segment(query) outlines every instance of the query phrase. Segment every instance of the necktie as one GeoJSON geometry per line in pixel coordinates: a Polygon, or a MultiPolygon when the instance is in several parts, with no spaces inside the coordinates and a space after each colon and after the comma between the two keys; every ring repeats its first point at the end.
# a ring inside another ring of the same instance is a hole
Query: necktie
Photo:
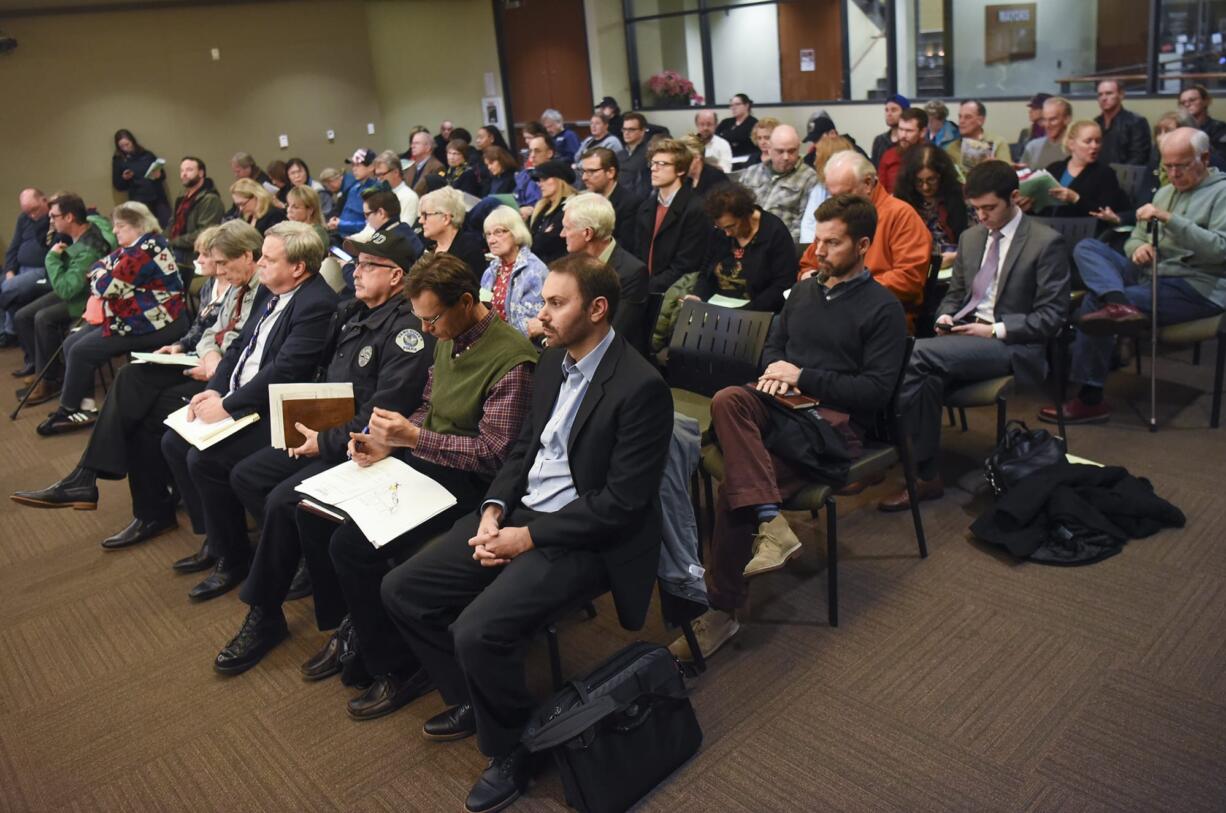
{"type": "Polygon", "coordinates": [[[257,344],[263,324],[275,308],[279,300],[279,295],[274,295],[267,301],[265,309],[259,319],[248,343],[244,349],[235,367],[232,375],[230,393],[236,390],[243,384],[241,379],[244,366],[254,350],[257,344]]]}
{"type": "Polygon", "coordinates": [[[220,348],[223,343],[224,336],[236,327],[241,317],[242,307],[245,296],[249,289],[249,284],[244,284],[236,290],[236,297],[230,318],[222,330],[218,331],[215,336],[216,343],[220,348]]]}
{"type": "Polygon", "coordinates": [[[997,230],[990,233],[990,240],[981,267],[973,279],[971,296],[967,304],[954,315],[953,319],[956,323],[968,314],[976,310],[981,303],[990,285],[996,276],[999,265],[999,250],[1000,240],[1003,235],[1001,231],[997,230]]]}

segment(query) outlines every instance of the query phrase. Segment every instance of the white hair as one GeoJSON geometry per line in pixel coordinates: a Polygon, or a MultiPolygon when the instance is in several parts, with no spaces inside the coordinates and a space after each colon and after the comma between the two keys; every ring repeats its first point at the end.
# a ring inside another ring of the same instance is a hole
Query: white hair
{"type": "Polygon", "coordinates": [[[1189,142],[1195,154],[1198,158],[1208,152],[1212,148],[1208,134],[1197,128],[1189,137],[1189,142]]]}
{"type": "Polygon", "coordinates": [[[590,192],[584,192],[569,198],[565,206],[565,216],[574,227],[581,229],[592,229],[594,241],[607,241],[613,234],[616,221],[616,214],[613,205],[601,194],[590,192]]]}
{"type": "Polygon", "coordinates": [[[829,176],[832,170],[844,167],[853,171],[856,180],[861,182],[872,176],[876,176],[877,171],[869,159],[854,150],[843,150],[831,156],[824,169],[824,175],[829,176]]]}
{"type": "Polygon", "coordinates": [[[461,192],[452,187],[448,186],[427,193],[420,198],[418,205],[419,212],[431,209],[450,215],[450,224],[458,230],[463,225],[467,212],[461,192]]]}
{"type": "Polygon", "coordinates": [[[518,211],[506,205],[501,205],[492,210],[487,216],[483,224],[483,230],[487,232],[491,229],[498,227],[506,228],[512,235],[517,245],[522,248],[531,246],[533,240],[532,235],[518,211]]]}
{"type": "Polygon", "coordinates": [[[550,108],[545,110],[540,117],[542,121],[547,120],[557,124],[562,124],[564,121],[564,117],[558,110],[550,108]]]}

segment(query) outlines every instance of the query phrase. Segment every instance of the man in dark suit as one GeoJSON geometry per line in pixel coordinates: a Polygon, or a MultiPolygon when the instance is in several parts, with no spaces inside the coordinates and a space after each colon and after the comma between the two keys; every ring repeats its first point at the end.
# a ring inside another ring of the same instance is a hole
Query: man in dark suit
{"type": "Polygon", "coordinates": [[[593,257],[608,265],[616,272],[620,282],[620,302],[612,321],[613,328],[631,345],[646,356],[648,335],[646,312],[648,289],[648,277],[646,265],[628,251],[614,236],[615,211],[610,201],[594,193],[582,193],[571,198],[567,203],[563,218],[562,236],[566,243],[567,251],[573,253],[581,252],[593,257]]]}
{"type": "Polygon", "coordinates": [[[587,190],[604,196],[612,205],[615,212],[615,225],[613,235],[623,247],[636,247],[636,221],[641,199],[620,182],[619,159],[614,151],[603,147],[596,147],[585,152],[580,159],[581,179],[587,190]]]}
{"type": "Polygon", "coordinates": [[[610,328],[621,288],[614,274],[604,263],[583,254],[570,254],[554,263],[543,287],[544,303],[540,315],[550,346],[539,362],[529,420],[489,491],[480,513],[461,520],[444,537],[385,577],[382,588],[384,603],[451,708],[424,724],[427,739],[452,740],[478,733],[480,750],[492,760],[468,796],[467,811],[498,811],[515,799],[527,784],[528,758],[518,741],[537,700],[527,689],[524,670],[526,643],[552,613],[611,588],[621,625],[632,630],[643,626],[656,576],[660,542],[659,487],[672,429],[672,406],[669,391],[657,372],[610,328]]]}
{"type": "Polygon", "coordinates": [[[262,288],[243,330],[227,350],[204,391],[192,397],[188,417],[209,423],[259,412],[261,420],[203,451],[194,447],[172,430],[162,437],[162,452],[181,491],[194,486],[200,496],[210,554],[217,559],[214,571],[188,593],[193,600],[207,600],[229,591],[246,577],[251,557],[243,506],[230,484],[230,470],[240,461],[269,444],[268,385],[311,381],[324,348],[331,318],[337,306],[337,296],[318,273],[327,248],[312,226],[287,221],[270,228],[265,234],[258,271],[262,288]]]}
{"type": "MultiPolygon", "coordinates": [[[[1066,248],[1061,234],[1026,217],[1017,206],[1019,179],[1009,164],[990,159],[970,170],[964,191],[981,223],[961,234],[949,290],[938,309],[935,337],[917,341],[900,395],[913,441],[918,476],[917,493],[920,500],[936,499],[944,494],[938,467],[944,389],[1011,374],[1034,385],[1046,376],[1045,344],[1068,320],[1070,280],[1066,248]]],[[[882,511],[902,511],[911,508],[906,490],[878,504],[882,511]]]]}
{"type": "Polygon", "coordinates": [[[427,177],[444,174],[445,166],[431,153],[435,145],[428,132],[420,131],[411,136],[410,147],[408,156],[410,163],[403,173],[404,181],[419,197],[425,195],[429,190],[426,183],[427,177]]]}
{"type": "Polygon", "coordinates": [[[633,252],[647,263],[651,292],[664,292],[682,276],[699,270],[705,257],[712,226],[702,207],[702,199],[686,181],[693,155],[681,140],[661,139],[650,144],[648,161],[653,192],[639,206],[637,225],[638,250],[633,252]]]}

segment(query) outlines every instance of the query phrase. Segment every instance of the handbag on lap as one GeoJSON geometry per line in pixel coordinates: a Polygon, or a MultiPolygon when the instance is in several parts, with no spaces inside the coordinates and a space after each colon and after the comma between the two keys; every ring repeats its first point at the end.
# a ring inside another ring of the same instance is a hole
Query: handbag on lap
{"type": "Polygon", "coordinates": [[[703,736],[689,699],[679,663],[664,646],[638,641],[619,651],[583,678],[567,684],[534,714],[523,735],[522,743],[531,752],[551,751],[560,770],[567,804],[586,813],[611,813],[627,810],[697,752],[703,736]]]}

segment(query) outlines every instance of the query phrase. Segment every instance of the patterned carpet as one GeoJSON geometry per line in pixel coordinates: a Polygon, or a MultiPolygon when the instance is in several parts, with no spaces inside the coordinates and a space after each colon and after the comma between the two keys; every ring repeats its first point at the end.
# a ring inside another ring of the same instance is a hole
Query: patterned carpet
{"type": "MultiPolygon", "coordinates": [[[[702,752],[647,799],[642,809],[666,811],[863,810],[1223,810],[1226,802],[1226,563],[1221,472],[1226,430],[1208,430],[1210,362],[1193,368],[1183,352],[1161,360],[1161,432],[1146,432],[1147,384],[1129,373],[1118,374],[1110,392],[1117,413],[1110,425],[1072,428],[1071,449],[1084,457],[1132,468],[1188,515],[1188,527],[1130,543],[1121,555],[1094,566],[1063,569],[1020,563],[969,539],[966,528],[987,501],[958,488],[923,509],[931,556],[918,560],[908,517],[872,510],[891,482],[840,502],[841,627],[831,630],[825,620],[824,544],[810,543],[788,570],[755,581],[746,626],[695,683],[694,702],[706,735],[702,752]]],[[[423,720],[443,708],[436,694],[382,720],[356,724],[343,709],[350,692],[336,681],[305,685],[296,669],[324,640],[313,627],[309,599],[288,606],[292,637],[252,671],[230,680],[213,674],[210,660],[243,620],[244,608],[234,594],[197,606],[186,599],[195,577],[173,576],[168,564],[199,546],[187,529],[127,551],[104,553],[96,543],[129,521],[126,483],[104,482],[98,512],[38,511],[0,503],[0,805],[1,810],[458,810],[483,761],[471,742],[429,745],[417,735],[423,720]]],[[[45,486],[73,468],[85,435],[42,439],[33,432],[46,406],[0,422],[4,491],[45,486]]],[[[561,632],[565,668],[578,674],[631,639],[605,600],[597,620],[568,623],[561,632]]],[[[991,446],[992,410],[970,412],[971,432],[946,429],[945,480],[967,482],[991,446]]],[[[557,771],[547,770],[516,809],[565,809],[557,771]]],[[[545,693],[544,643],[533,652],[533,679],[545,693]]],[[[1032,421],[1038,401],[1017,398],[1010,415],[1032,421]]],[[[671,638],[654,617],[641,637],[666,643],[671,638]]],[[[807,541],[820,531],[799,517],[796,525],[807,541]]],[[[14,351],[2,351],[0,370],[18,366],[14,351]]],[[[0,399],[6,412],[16,403],[8,390],[0,399]]]]}

